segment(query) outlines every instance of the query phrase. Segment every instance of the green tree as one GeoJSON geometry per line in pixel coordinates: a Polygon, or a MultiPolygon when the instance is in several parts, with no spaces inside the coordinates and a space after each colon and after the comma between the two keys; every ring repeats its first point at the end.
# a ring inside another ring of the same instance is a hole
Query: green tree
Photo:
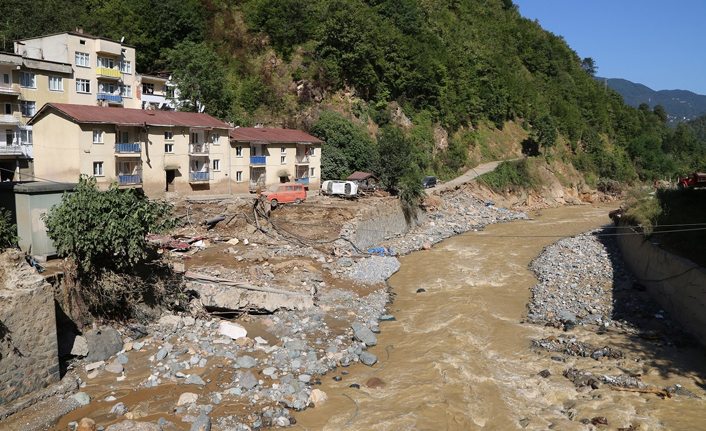
{"type": "MultiPolygon", "coordinates": [[[[379,168],[378,175],[386,186],[393,192],[398,191],[400,181],[409,173],[415,170],[412,164],[412,156],[411,147],[403,132],[400,128],[392,126],[383,127],[378,135],[378,145],[381,162],[379,168]]],[[[419,179],[421,185],[421,176],[419,179]]]]}
{"type": "Polygon", "coordinates": [[[548,114],[544,114],[533,122],[532,133],[532,138],[538,143],[539,147],[544,148],[546,153],[546,149],[553,147],[556,143],[558,135],[556,122],[553,117],[548,114]]]}
{"type": "Polygon", "coordinates": [[[168,52],[168,60],[173,72],[173,80],[177,85],[180,93],[179,99],[185,102],[180,108],[182,110],[195,112],[205,108],[205,112],[219,118],[225,118],[231,113],[232,97],[228,83],[226,67],[222,66],[218,56],[205,42],[184,41],[168,52]]]}
{"type": "Polygon", "coordinates": [[[12,216],[10,211],[0,207],[0,250],[5,249],[3,248],[11,247],[19,241],[19,237],[17,235],[17,225],[12,222],[12,216]]]}
{"type": "Polygon", "coordinates": [[[593,58],[589,57],[587,57],[582,60],[581,65],[581,67],[590,75],[594,77],[597,71],[597,67],[593,58]]]}
{"type": "Polygon", "coordinates": [[[49,236],[54,243],[58,255],[70,258],[78,264],[80,270],[87,272],[97,268],[107,268],[123,271],[128,270],[145,258],[147,248],[146,237],[147,233],[160,233],[175,226],[175,219],[169,217],[172,211],[172,204],[156,201],[150,201],[138,188],[120,189],[115,182],[105,191],[99,190],[95,178],[82,175],[73,192],[64,194],[59,205],[54,206],[43,217],[49,236]]]}

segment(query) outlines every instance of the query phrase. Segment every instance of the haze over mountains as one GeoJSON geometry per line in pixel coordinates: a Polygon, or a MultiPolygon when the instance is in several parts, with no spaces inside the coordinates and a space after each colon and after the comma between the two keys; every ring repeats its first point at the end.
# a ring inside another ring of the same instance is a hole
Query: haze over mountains
{"type": "Polygon", "coordinates": [[[706,96],[697,94],[686,90],[662,90],[656,91],[642,84],[632,82],[628,80],[617,78],[608,78],[596,77],[596,81],[607,82],[608,86],[620,94],[624,99],[625,103],[636,108],[642,103],[647,103],[652,109],[656,105],[662,105],[668,114],[669,121],[673,126],[680,122],[685,122],[696,118],[706,114],[706,96]]]}

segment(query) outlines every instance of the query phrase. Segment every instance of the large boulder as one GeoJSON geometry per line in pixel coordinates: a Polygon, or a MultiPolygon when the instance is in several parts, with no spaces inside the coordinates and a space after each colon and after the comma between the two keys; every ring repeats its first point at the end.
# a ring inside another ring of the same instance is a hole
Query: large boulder
{"type": "Polygon", "coordinates": [[[123,341],[119,332],[112,328],[103,328],[92,330],[84,334],[88,347],[88,354],[86,358],[86,362],[90,362],[105,361],[123,349],[123,341]]]}

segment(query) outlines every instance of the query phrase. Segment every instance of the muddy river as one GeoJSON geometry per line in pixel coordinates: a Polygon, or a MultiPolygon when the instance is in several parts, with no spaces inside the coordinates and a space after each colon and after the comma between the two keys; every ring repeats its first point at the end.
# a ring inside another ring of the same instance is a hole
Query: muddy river
{"type": "Polygon", "coordinates": [[[566,363],[552,361],[551,355],[538,353],[530,349],[531,340],[562,333],[557,329],[521,323],[530,296],[529,289],[537,281],[526,266],[547,246],[561,238],[609,224],[608,213],[616,205],[596,205],[546,210],[532,220],[487,226],[483,232],[470,232],[447,240],[431,249],[403,257],[401,270],[390,279],[395,298],[390,310],[397,320],[382,323],[377,345],[370,350],[381,359],[375,367],[351,367],[340,383],[326,377],[321,388],[330,396],[327,404],[297,414],[297,427],[310,430],[466,430],[549,429],[570,430],[585,429],[706,430],[706,405],[703,400],[685,397],[663,399],[658,395],[610,391],[608,387],[581,394],[561,373],[570,367],[589,369],[596,374],[629,372],[643,375],[643,381],[651,387],[661,388],[678,384],[703,397],[706,378],[706,362],[703,350],[696,347],[681,349],[637,343],[618,331],[599,337],[579,327],[575,331],[576,336],[587,341],[618,346],[628,357],[621,362],[602,362],[587,358],[567,358],[566,363]],[[606,417],[609,425],[581,425],[577,418],[606,417]],[[364,386],[372,376],[380,379],[387,385],[379,390],[364,386]],[[544,368],[553,374],[546,379],[537,375],[544,368]],[[349,386],[353,383],[361,384],[360,390],[349,386]]]}

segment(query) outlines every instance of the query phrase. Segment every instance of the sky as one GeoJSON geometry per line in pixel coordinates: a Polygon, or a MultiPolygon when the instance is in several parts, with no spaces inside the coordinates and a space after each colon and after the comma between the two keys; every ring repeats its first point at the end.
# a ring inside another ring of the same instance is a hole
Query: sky
{"type": "Polygon", "coordinates": [[[687,90],[706,96],[706,0],[513,0],[523,17],[538,21],[542,28],[558,36],[562,36],[569,46],[582,58],[592,57],[597,67],[596,76],[608,78],[621,78],[648,86],[654,90],[687,90]]]}

